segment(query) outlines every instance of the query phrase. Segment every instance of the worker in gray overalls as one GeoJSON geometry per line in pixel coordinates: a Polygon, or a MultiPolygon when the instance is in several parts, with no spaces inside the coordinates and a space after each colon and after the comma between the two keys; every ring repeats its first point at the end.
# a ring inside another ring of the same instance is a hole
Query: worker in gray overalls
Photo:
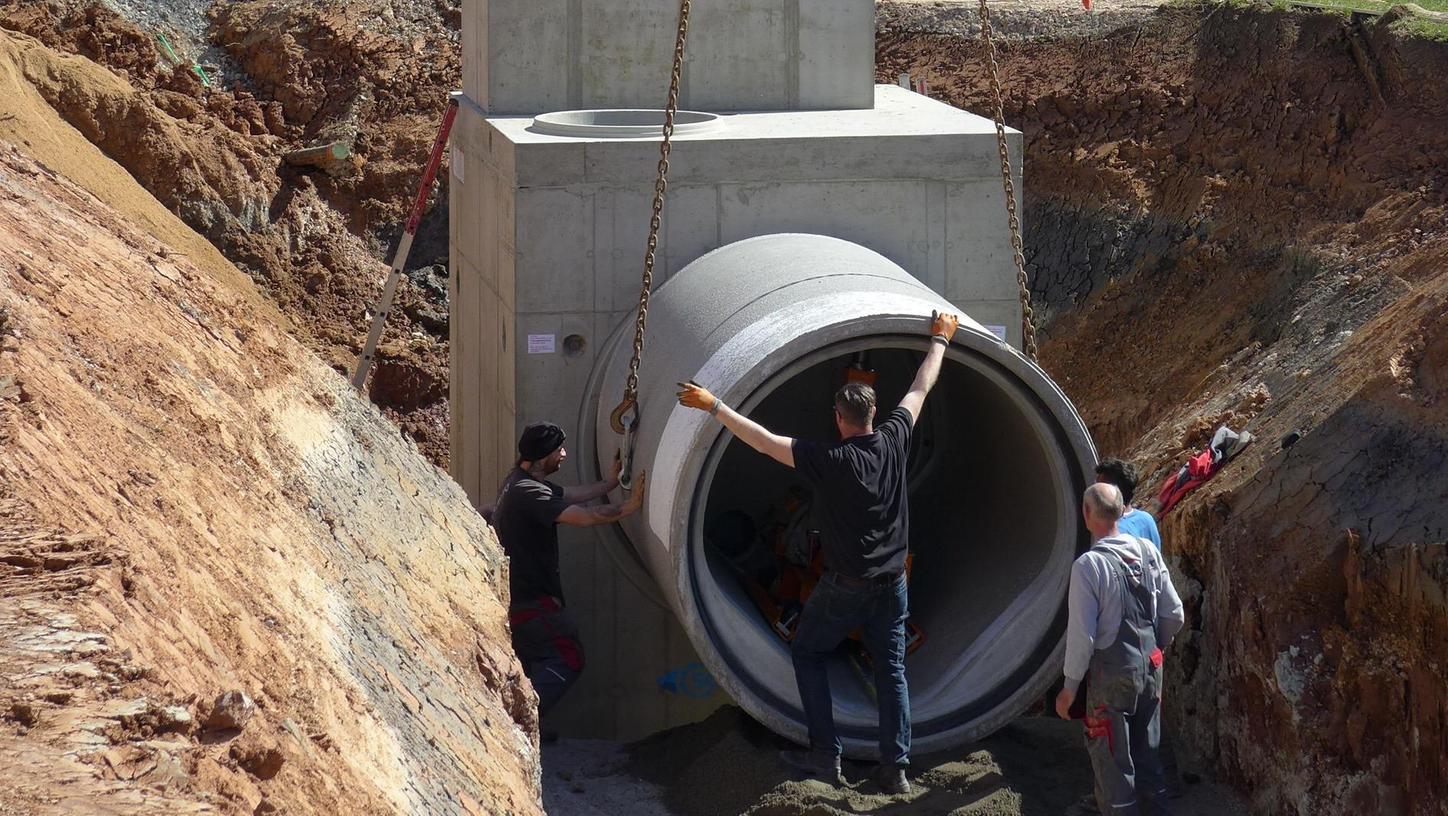
{"type": "Polygon", "coordinates": [[[1068,720],[1083,678],[1087,680],[1084,718],[1088,751],[1094,769],[1096,804],[1102,816],[1135,816],[1139,813],[1138,794],[1160,813],[1167,813],[1165,786],[1157,753],[1160,731],[1163,651],[1184,624],[1183,606],[1159,552],[1150,543],[1119,531],[1117,524],[1125,508],[1119,489],[1108,483],[1096,483],[1083,496],[1083,517],[1095,543],[1073,563],[1068,600],[1069,614],[1063,688],[1056,700],[1057,714],[1068,720]]]}

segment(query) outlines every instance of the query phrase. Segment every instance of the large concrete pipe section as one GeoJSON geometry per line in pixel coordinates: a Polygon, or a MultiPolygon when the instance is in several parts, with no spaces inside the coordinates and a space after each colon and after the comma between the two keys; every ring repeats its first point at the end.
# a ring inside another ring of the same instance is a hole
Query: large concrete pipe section
{"type": "MultiPolygon", "coordinates": [[[[826,440],[835,437],[831,399],[852,361],[875,369],[882,414],[898,404],[928,346],[926,321],[932,310],[955,307],[886,258],[857,244],[818,235],[783,234],[758,237],[722,247],[694,261],[655,292],[649,312],[647,349],[642,366],[636,468],[648,471],[648,495],[643,512],[622,524],[630,543],[716,680],[751,715],[782,735],[803,743],[806,732],[788,649],[740,584],[737,568],[705,540],[712,523],[733,510],[758,519],[799,480],[794,472],[748,449],[706,414],[676,406],[676,381],[692,378],[744,413],[785,435],[826,440]]],[[[948,351],[941,377],[913,434],[910,473],[912,572],[910,588],[912,617],[927,639],[907,661],[917,753],[944,749],[989,734],[1038,700],[1061,670],[1069,566],[1084,542],[1077,504],[1096,460],[1089,434],[1069,401],[1044,373],[967,316],[948,351]]],[[[831,673],[837,722],[849,756],[876,755],[876,709],[857,673],[842,659],[831,673]]],[[[608,424],[625,379],[632,338],[631,319],[600,358],[594,411],[596,456],[605,463],[621,443],[608,424]]]]}

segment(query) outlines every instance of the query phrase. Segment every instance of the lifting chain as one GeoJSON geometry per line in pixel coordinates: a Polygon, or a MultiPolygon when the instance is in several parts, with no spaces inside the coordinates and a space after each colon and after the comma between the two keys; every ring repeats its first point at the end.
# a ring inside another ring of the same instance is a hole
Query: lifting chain
{"type": "Polygon", "coordinates": [[[993,112],[1009,228],[1022,312],[1023,348],[1028,359],[1035,363],[1037,357],[1034,318],[1023,252],[1023,245],[1009,154],[1005,132],[1002,85],[992,34],[992,28],[986,0],[979,0],[979,11],[982,38],[986,52],[986,58],[994,105],[993,112]]]}
{"type": "Polygon", "coordinates": [[[644,342],[655,259],[666,191],[672,137],[677,109],[688,29],[691,0],[681,0],[670,81],[665,111],[654,195],[639,295],[632,352],[623,399],[610,415],[610,424],[615,432],[630,437],[625,444],[624,474],[631,473],[632,437],[638,418],[637,397],[640,365],[644,342]]]}

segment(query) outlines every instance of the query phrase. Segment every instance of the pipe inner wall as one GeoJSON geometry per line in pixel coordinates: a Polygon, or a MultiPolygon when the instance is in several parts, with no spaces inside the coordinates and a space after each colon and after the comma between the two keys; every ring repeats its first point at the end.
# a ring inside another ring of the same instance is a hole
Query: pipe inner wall
{"type": "MultiPolygon", "coordinates": [[[[649,472],[649,494],[642,512],[622,523],[632,554],[644,565],[717,681],[750,714],[785,737],[804,743],[806,732],[787,644],[772,628],[740,579],[762,563],[741,554],[740,542],[768,526],[787,498],[809,488],[795,472],[748,448],[705,414],[675,405],[675,382],[692,377],[733,407],[782,435],[826,441],[836,438],[831,399],[852,362],[875,370],[880,419],[898,405],[928,347],[927,322],[931,310],[959,310],[884,257],[855,244],[825,236],[788,234],[749,239],[713,251],[683,269],[653,294],[641,382],[635,467],[649,472]]],[[[1086,543],[1076,505],[1096,463],[1089,435],[1073,407],[1050,378],[965,315],[937,382],[912,433],[909,469],[912,618],[926,639],[906,660],[916,752],[938,751],[984,736],[1016,716],[1038,698],[1060,672],[1070,562],[1086,543]]],[[[842,657],[830,669],[836,722],[848,756],[876,756],[876,710],[859,670],[842,657]]],[[[593,419],[597,462],[607,462],[621,442],[607,423],[622,387],[631,348],[632,320],[627,320],[600,359],[593,419]]],[[[811,524],[807,510],[789,519],[795,537],[811,524]]]]}

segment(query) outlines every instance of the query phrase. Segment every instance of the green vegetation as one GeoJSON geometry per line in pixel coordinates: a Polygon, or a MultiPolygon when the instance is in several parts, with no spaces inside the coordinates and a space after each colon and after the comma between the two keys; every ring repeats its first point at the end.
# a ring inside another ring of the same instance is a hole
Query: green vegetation
{"type": "MultiPolygon", "coordinates": [[[[1392,24],[1393,31],[1401,35],[1448,43],[1448,0],[1415,0],[1412,4],[1429,13],[1410,15],[1392,24]]],[[[1293,9],[1345,15],[1356,13],[1380,15],[1399,3],[1379,0],[1266,0],[1274,11],[1285,11],[1293,9]]],[[[1178,0],[1180,5],[1196,6],[1204,9],[1209,7],[1250,8],[1261,7],[1263,0],[1178,0]]]]}

